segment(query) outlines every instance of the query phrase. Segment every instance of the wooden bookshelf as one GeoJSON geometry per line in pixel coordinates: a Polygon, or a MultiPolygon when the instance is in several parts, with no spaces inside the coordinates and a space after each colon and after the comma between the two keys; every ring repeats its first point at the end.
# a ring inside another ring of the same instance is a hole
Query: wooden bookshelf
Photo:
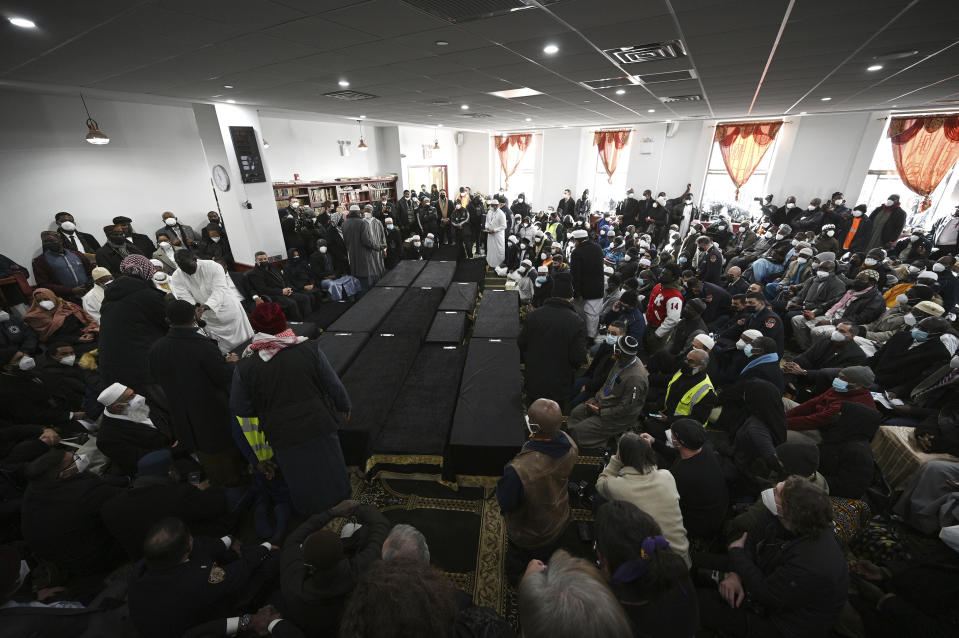
{"type": "Polygon", "coordinates": [[[315,208],[325,201],[332,201],[335,205],[342,204],[348,205],[355,204],[361,205],[378,201],[382,194],[386,193],[390,201],[396,203],[398,195],[395,176],[355,179],[341,179],[330,181],[302,182],[277,182],[273,184],[275,201],[278,209],[286,208],[291,197],[297,197],[305,204],[315,208]]]}

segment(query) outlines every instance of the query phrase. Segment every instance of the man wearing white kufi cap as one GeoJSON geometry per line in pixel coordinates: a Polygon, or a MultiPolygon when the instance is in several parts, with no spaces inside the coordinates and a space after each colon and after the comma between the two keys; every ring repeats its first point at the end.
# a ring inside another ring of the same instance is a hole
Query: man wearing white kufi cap
{"type": "Polygon", "coordinates": [[[140,457],[152,451],[170,446],[173,442],[168,434],[168,427],[163,423],[154,423],[144,397],[136,394],[134,390],[120,383],[113,383],[103,390],[96,400],[106,407],[97,438],[97,446],[113,463],[123,473],[131,476],[136,472],[137,462],[140,457]]]}

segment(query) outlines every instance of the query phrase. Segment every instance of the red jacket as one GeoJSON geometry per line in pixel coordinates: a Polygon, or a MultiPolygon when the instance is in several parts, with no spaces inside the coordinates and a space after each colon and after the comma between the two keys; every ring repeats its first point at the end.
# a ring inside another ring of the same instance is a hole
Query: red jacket
{"type": "Polygon", "coordinates": [[[668,305],[670,300],[678,297],[682,301],[682,292],[674,288],[665,288],[661,283],[657,283],[654,287],[650,294],[650,299],[647,307],[646,316],[647,324],[655,328],[660,327],[665,320],[667,316],[668,305]]]}
{"type": "Polygon", "coordinates": [[[806,430],[819,429],[830,423],[840,411],[842,402],[849,401],[863,404],[872,409],[876,409],[875,403],[868,389],[862,389],[841,393],[830,387],[823,393],[810,399],[790,410],[786,413],[787,423],[787,428],[791,430],[806,430]]]}

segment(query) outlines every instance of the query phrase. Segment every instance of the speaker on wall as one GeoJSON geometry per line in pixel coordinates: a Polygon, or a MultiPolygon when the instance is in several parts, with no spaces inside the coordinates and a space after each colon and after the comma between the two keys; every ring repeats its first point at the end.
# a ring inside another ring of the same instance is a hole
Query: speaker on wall
{"type": "Polygon", "coordinates": [[[455,136],[455,142],[457,146],[462,146],[465,142],[465,134],[461,132],[457,132],[455,136]]]}

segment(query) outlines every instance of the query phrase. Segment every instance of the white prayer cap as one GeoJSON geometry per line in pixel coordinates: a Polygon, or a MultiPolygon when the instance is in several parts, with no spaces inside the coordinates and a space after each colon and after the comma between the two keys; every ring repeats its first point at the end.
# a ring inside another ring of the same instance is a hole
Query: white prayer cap
{"type": "Polygon", "coordinates": [[[533,264],[532,264],[531,260],[527,259],[524,259],[521,263],[521,265],[523,265],[527,267],[527,268],[532,267],[533,264]]]}
{"type": "Polygon", "coordinates": [[[390,217],[386,217],[385,219],[385,223],[390,224],[388,223],[393,223],[393,219],[390,217]]]}
{"type": "Polygon", "coordinates": [[[435,238],[435,237],[433,233],[428,233],[427,236],[427,238],[435,238]]]}
{"type": "Polygon", "coordinates": [[[542,265],[537,268],[538,273],[543,274],[548,274],[548,267],[544,265],[542,265]]]}
{"type": "Polygon", "coordinates": [[[420,241],[421,239],[422,238],[418,235],[414,235],[410,238],[414,241],[420,241]]]}
{"type": "Polygon", "coordinates": [[[587,231],[583,229],[578,229],[573,231],[571,235],[573,239],[587,239],[588,235],[587,231]]]}
{"type": "Polygon", "coordinates": [[[754,329],[748,329],[743,331],[742,335],[749,338],[753,340],[757,339],[763,336],[763,334],[761,331],[754,329]]]}
{"type": "Polygon", "coordinates": [[[100,393],[97,399],[98,402],[105,406],[109,406],[117,402],[125,391],[126,391],[128,387],[118,382],[115,382],[100,393]]]}
{"type": "Polygon", "coordinates": [[[927,279],[933,281],[938,281],[938,276],[934,271],[924,270],[917,275],[917,280],[927,279]]]}
{"type": "Polygon", "coordinates": [[[352,204],[353,205],[350,205],[349,210],[350,212],[357,211],[357,213],[360,209],[358,205],[356,204],[352,204]]]}
{"type": "Polygon", "coordinates": [[[699,334],[693,339],[700,342],[708,350],[712,350],[716,342],[708,335],[704,334],[699,334]]]}

